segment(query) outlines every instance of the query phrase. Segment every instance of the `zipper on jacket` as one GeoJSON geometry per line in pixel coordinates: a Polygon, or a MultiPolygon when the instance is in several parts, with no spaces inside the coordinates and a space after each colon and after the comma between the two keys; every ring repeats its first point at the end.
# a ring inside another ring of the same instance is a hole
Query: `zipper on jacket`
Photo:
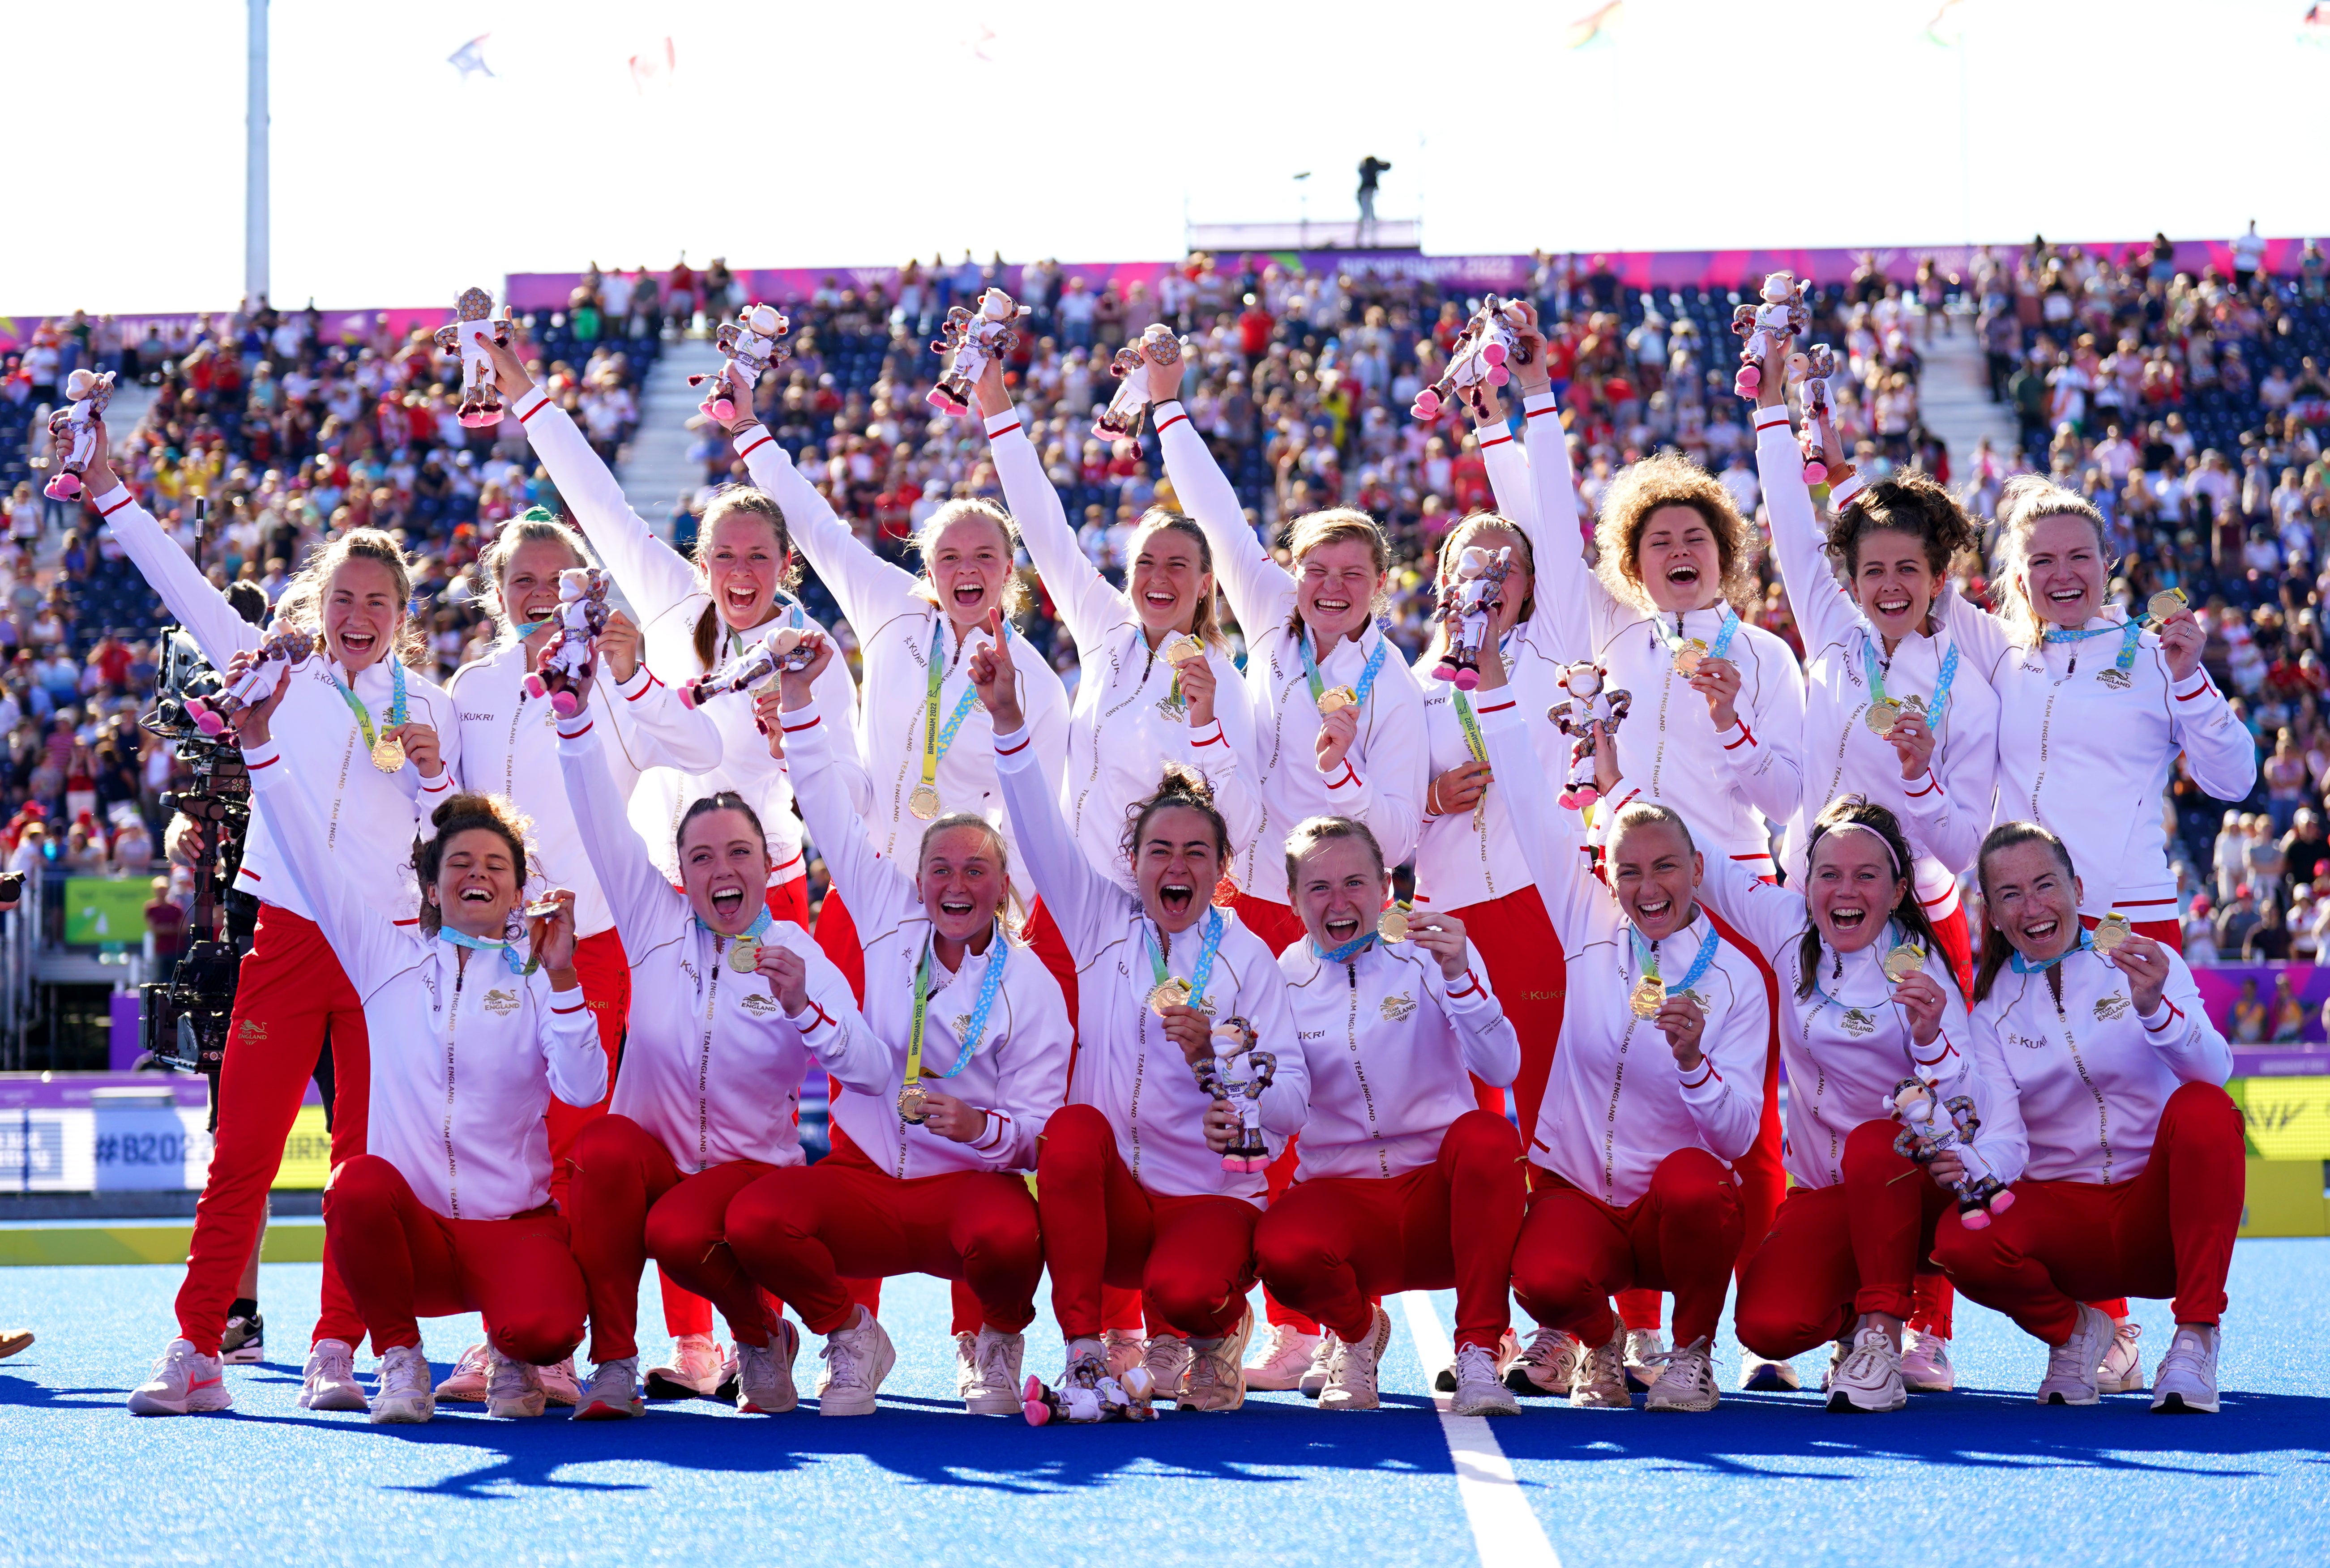
{"type": "Polygon", "coordinates": [[[2102,1183],[2108,1185],[2112,1179],[2113,1156],[2109,1142],[2107,1101],[2086,1068],[2076,1038],[2060,998],[2053,997],[2051,990],[2051,998],[2064,1032],[2064,1037],[2073,1063],[2081,1081],[2095,1100],[2098,1119],[2098,1146],[2103,1158],[2102,1183]]]}
{"type": "Polygon", "coordinates": [[[1359,1000],[1355,962],[1346,963],[1350,1003],[1347,1022],[1347,1042],[1354,1072],[1362,1093],[1371,1137],[1375,1138],[1380,1175],[1388,1179],[1390,1174],[1369,1085],[1367,1081],[1357,1036],[1359,1000]]]}
{"type": "Polygon", "coordinates": [[[725,939],[716,936],[712,958],[706,1018],[699,1055],[699,1141],[697,1171],[708,1168],[708,1076],[709,1049],[715,1027],[718,979],[724,966],[722,959],[725,939]]]}
{"type": "Polygon", "coordinates": [[[448,1166],[449,1200],[452,1218],[459,1219],[458,1174],[453,1138],[453,1123],[456,1081],[455,1044],[459,1005],[466,976],[466,963],[458,960],[451,1007],[449,1013],[446,1048],[446,1110],[443,1129],[443,1138],[448,1166]]]}

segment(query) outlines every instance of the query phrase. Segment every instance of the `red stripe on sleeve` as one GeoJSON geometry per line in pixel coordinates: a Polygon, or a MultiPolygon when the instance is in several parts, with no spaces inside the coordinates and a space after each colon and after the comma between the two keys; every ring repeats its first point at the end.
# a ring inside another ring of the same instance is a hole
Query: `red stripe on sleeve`
{"type": "Polygon", "coordinates": [[[100,516],[109,517],[134,502],[135,496],[125,490],[124,497],[113,506],[102,509],[100,516]]]}
{"type": "Polygon", "coordinates": [[[566,732],[562,729],[559,732],[562,738],[578,738],[590,732],[595,724],[595,719],[586,723],[581,730],[571,732],[566,732]]]}
{"type": "Polygon", "coordinates": [[[1926,788],[1905,792],[1907,798],[1921,798],[1927,796],[1942,792],[1938,779],[1929,770],[1926,776],[1926,788]]]}
{"type": "Polygon", "coordinates": [[[1482,716],[1509,710],[1516,705],[1518,699],[1509,698],[1501,703],[1483,704],[1477,707],[1476,713],[1482,716]]]}
{"type": "Polygon", "coordinates": [[[540,394],[532,408],[520,413],[519,418],[522,425],[530,420],[533,416],[550,405],[550,400],[546,392],[542,392],[538,387],[535,391],[540,394]]]}
{"type": "Polygon", "coordinates": [[[763,430],[760,439],[742,449],[737,456],[741,458],[748,457],[761,446],[773,442],[773,436],[763,430]]]}
{"type": "Polygon", "coordinates": [[[2209,680],[2204,675],[2191,692],[2174,694],[2177,701],[2183,702],[2193,700],[2209,693],[2213,689],[2209,680]]]}
{"type": "Polygon", "coordinates": [[[1158,434],[1178,423],[1186,421],[1189,417],[1185,411],[1179,411],[1168,418],[1158,422],[1156,429],[1158,434]]]}
{"type": "Polygon", "coordinates": [[[788,724],[781,723],[781,729],[787,734],[800,732],[811,728],[818,727],[821,723],[821,717],[813,714],[807,723],[797,724],[788,724]]]}
{"type": "Polygon", "coordinates": [[[257,771],[275,765],[281,760],[280,753],[260,763],[246,763],[246,771],[257,771]]]}
{"type": "Polygon", "coordinates": [[[1483,439],[1476,437],[1477,443],[1480,449],[1483,450],[1499,444],[1508,444],[1512,439],[1510,433],[1503,433],[1492,438],[1483,439]]]}
{"type": "Polygon", "coordinates": [[[2182,1020],[2184,1016],[2179,1007],[2173,1002],[2164,997],[2163,1001],[2169,1010],[2170,1016],[2157,1025],[2146,1025],[2147,1030],[2152,1033],[2164,1032],[2182,1020]]]}
{"type": "Polygon", "coordinates": [[[1740,732],[1739,739],[1725,744],[1724,749],[1728,751],[1736,749],[1744,744],[1753,747],[1757,744],[1751,730],[1745,724],[1744,721],[1738,721],[1736,726],[1740,732]]]}
{"type": "Polygon", "coordinates": [[[1012,423],[1001,429],[989,432],[990,441],[1003,435],[1020,430],[1022,427],[1021,421],[1015,420],[1012,423]]]}
{"type": "Polygon", "coordinates": [[[1023,738],[1015,745],[998,747],[995,751],[998,756],[1005,756],[1015,755],[1023,751],[1031,743],[1032,734],[1023,738]]]}

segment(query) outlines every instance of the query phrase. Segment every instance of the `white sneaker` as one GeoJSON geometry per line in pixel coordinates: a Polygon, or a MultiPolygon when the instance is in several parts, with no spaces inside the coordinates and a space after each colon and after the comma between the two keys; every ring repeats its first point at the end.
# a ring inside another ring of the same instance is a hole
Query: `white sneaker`
{"type": "Polygon", "coordinates": [[[480,1343],[466,1347],[449,1376],[435,1387],[434,1399],[445,1403],[479,1403],[485,1400],[490,1377],[490,1360],[486,1344],[480,1343]]]}
{"type": "Polygon", "coordinates": [[[1501,1381],[1500,1357],[1482,1346],[1470,1343],[1458,1346],[1452,1368],[1454,1387],[1450,1396],[1449,1413],[1464,1416],[1517,1415],[1520,1409],[1517,1397],[1501,1381]]]}
{"type": "Polygon", "coordinates": [[[1107,1377],[1120,1379],[1134,1367],[1143,1365],[1147,1356],[1147,1342],[1143,1335],[1126,1329],[1109,1329],[1101,1339],[1107,1377]]]}
{"type": "Polygon", "coordinates": [[[2221,1327],[2180,1324],[2156,1370],[2153,1382],[2154,1396],[2151,1408],[2156,1412],[2219,1412],[2217,1365],[2221,1338],[2221,1327]]]}
{"type": "Polygon", "coordinates": [[[1293,1325],[1273,1324],[1264,1358],[1246,1368],[1245,1380],[1249,1390],[1277,1392],[1297,1389],[1324,1336],[1312,1335],[1293,1325]]]}
{"type": "Polygon", "coordinates": [[[365,1412],[370,1405],[354,1373],[354,1347],[337,1339],[325,1339],[315,1342],[307,1359],[298,1404],[303,1409],[365,1412]]]}
{"type": "Polygon", "coordinates": [[[877,1318],[861,1306],[856,1309],[853,1321],[829,1336],[822,1355],[826,1364],[819,1395],[820,1414],[828,1416],[868,1415],[876,1411],[879,1387],[895,1364],[895,1349],[877,1318]]]}
{"type": "Polygon", "coordinates": [[[537,1417],[544,1413],[546,1399],[538,1367],[509,1358],[489,1346],[490,1369],[486,1404],[488,1417],[516,1419],[537,1417]]]}
{"type": "Polygon", "coordinates": [[[1143,1365],[1151,1377],[1154,1399],[1172,1400],[1177,1405],[1186,1397],[1188,1376],[1193,1355],[1189,1340],[1167,1332],[1151,1337],[1145,1342],[1143,1365]]]}
{"type": "Polygon", "coordinates": [[[1657,1376],[1647,1392],[1644,1409],[1648,1411],[1706,1412],[1714,1410],[1720,1400],[1711,1361],[1711,1340],[1706,1336],[1667,1353],[1657,1376]]]}
{"type": "Polygon", "coordinates": [[[734,1348],[735,1409],[744,1413],[787,1413],[797,1408],[798,1392],[793,1372],[800,1344],[800,1332],[790,1318],[782,1318],[771,1328],[771,1344],[756,1347],[738,1340],[734,1348]]]}
{"type": "Polygon", "coordinates": [[[1624,1345],[1628,1336],[1621,1325],[1603,1346],[1587,1347],[1576,1365],[1568,1400],[1574,1408],[1630,1409],[1631,1403],[1624,1362],[1624,1345]]]}
{"type": "Polygon", "coordinates": [[[2138,1343],[2142,1327],[2130,1318],[2115,1321],[2113,1340],[2099,1368],[2097,1382],[2099,1393],[2106,1394],[2143,1392],[2146,1386],[2138,1343]]]}
{"type": "Polygon", "coordinates": [[[1912,1328],[1906,1329],[1900,1371],[1905,1386],[1910,1392],[1932,1393],[1954,1391],[1955,1374],[1947,1339],[1912,1328]]]}
{"type": "Polygon", "coordinates": [[[1022,1413],[1024,1335],[1006,1332],[984,1325],[972,1338],[974,1383],[963,1396],[968,1413],[1011,1415],[1022,1413]]]}
{"type": "Polygon", "coordinates": [[[1669,1349],[1662,1332],[1657,1329],[1626,1330],[1624,1357],[1625,1381],[1629,1393],[1643,1393],[1655,1382],[1664,1364],[1663,1359],[1669,1349]]]}
{"type": "Polygon", "coordinates": [[[646,1397],[658,1400],[716,1397],[725,1370],[722,1347],[710,1334],[685,1334],[676,1337],[669,1361],[649,1369],[645,1375],[646,1397]]]}
{"type": "Polygon", "coordinates": [[[1370,1331],[1362,1342],[1343,1342],[1339,1337],[1328,1368],[1328,1378],[1317,1403],[1321,1410],[1375,1410],[1380,1406],[1378,1381],[1379,1360],[1389,1341],[1392,1327],[1387,1311],[1379,1305],[1373,1307],[1370,1331]]]}
{"type": "Polygon", "coordinates": [[[2084,1302],[2076,1304],[2075,1329],[2063,1345],[2050,1347],[2048,1370],[2035,1395],[2036,1402],[2043,1405],[2094,1405],[2099,1401],[2096,1377],[2113,1337],[2113,1320],[2084,1302]]]}
{"type": "Polygon", "coordinates": [[[1330,1331],[1322,1335],[1319,1344],[1314,1347],[1309,1363],[1302,1374],[1297,1387],[1304,1397],[1316,1400],[1321,1394],[1329,1380],[1333,1355],[1340,1341],[1330,1331]]]}
{"type": "Polygon", "coordinates": [[[1228,1412],[1242,1408],[1246,1392],[1243,1361],[1253,1333],[1254,1320],[1251,1308],[1246,1309],[1233,1333],[1209,1341],[1189,1340],[1191,1357],[1184,1394],[1178,1405],[1179,1410],[1228,1412]]]}
{"type": "Polygon", "coordinates": [[[1853,1346],[1850,1337],[1837,1339],[1833,1344],[1829,1361],[1822,1374],[1820,1388],[1824,1393],[1830,1391],[1838,1372],[1852,1354],[1853,1346]]]}
{"type": "Polygon", "coordinates": [[[1504,1373],[1504,1384],[1516,1393],[1547,1397],[1564,1397],[1568,1394],[1586,1348],[1576,1337],[1558,1328],[1539,1327],[1526,1347],[1504,1373]]]}
{"type": "MultiPolygon", "coordinates": [[[[1505,1369],[1520,1358],[1521,1350],[1518,1338],[1513,1330],[1509,1327],[1501,1332],[1496,1353],[1493,1358],[1498,1374],[1501,1377],[1505,1369]]],[[[1433,1385],[1434,1393],[1443,1394],[1454,1393],[1459,1384],[1454,1362],[1443,1367],[1435,1375],[1433,1385]]]]}
{"type": "Polygon", "coordinates": [[[130,1412],[144,1415],[171,1415],[223,1411],[232,1407],[232,1398],[223,1380],[223,1363],[218,1356],[198,1354],[188,1339],[175,1338],[157,1359],[148,1380],[131,1393],[127,1403],[130,1412]]]}
{"type": "Polygon", "coordinates": [[[369,1419],[374,1423],[423,1423],[433,1418],[435,1398],[431,1384],[431,1369],[419,1346],[394,1346],[381,1354],[375,1393],[369,1419]]]}
{"type": "Polygon", "coordinates": [[[1790,1361],[1766,1359],[1743,1347],[1741,1353],[1741,1369],[1738,1386],[1742,1392],[1789,1392],[1800,1389],[1801,1382],[1796,1369],[1790,1361]]]}
{"type": "Polygon", "coordinates": [[[548,1403],[568,1409],[576,1406],[581,1392],[573,1356],[570,1355],[555,1364],[538,1366],[537,1371],[548,1403]]]}
{"type": "Polygon", "coordinates": [[[1833,1368],[1825,1384],[1828,1391],[1827,1411],[1839,1413],[1894,1412],[1907,1404],[1907,1390],[1901,1375],[1901,1353],[1896,1349],[1883,1329],[1873,1325],[1860,1331],[1849,1353],[1833,1368]]]}
{"type": "Polygon", "coordinates": [[[958,1397],[968,1403],[980,1389],[980,1382],[977,1358],[978,1333],[971,1331],[954,1333],[955,1359],[958,1397]]]}
{"type": "Polygon", "coordinates": [[[638,1356],[613,1359],[597,1365],[574,1408],[574,1421],[594,1421],[626,1419],[643,1415],[645,1407],[638,1388],[638,1356]]]}

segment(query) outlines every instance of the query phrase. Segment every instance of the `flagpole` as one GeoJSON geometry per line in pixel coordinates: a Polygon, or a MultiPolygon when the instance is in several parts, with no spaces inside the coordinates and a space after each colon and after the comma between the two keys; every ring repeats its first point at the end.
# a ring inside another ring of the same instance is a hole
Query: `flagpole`
{"type": "Polygon", "coordinates": [[[269,51],[268,0],[247,0],[248,9],[245,298],[253,306],[270,292],[269,51]]]}

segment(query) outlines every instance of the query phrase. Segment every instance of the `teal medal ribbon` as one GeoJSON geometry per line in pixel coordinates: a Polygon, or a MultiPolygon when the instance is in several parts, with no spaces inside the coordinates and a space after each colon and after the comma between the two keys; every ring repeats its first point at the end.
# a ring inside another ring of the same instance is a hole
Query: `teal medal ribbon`
{"type": "Polygon", "coordinates": [[[2082,929],[2075,946],[2051,959],[2034,963],[2029,962],[2020,951],[2013,952],[2010,960],[2013,972],[2021,975],[2041,973],[2054,967],[2074,953],[2084,950],[2094,950],[2090,933],[2082,929]]]}
{"type": "MultiPolygon", "coordinates": [[[[342,680],[337,671],[327,659],[325,667],[328,677],[357,721],[367,751],[377,744],[377,738],[367,707],[353,691],[351,685],[342,680]]],[[[405,673],[402,660],[392,654],[389,657],[393,694],[391,710],[385,728],[392,729],[400,727],[407,722],[408,709],[405,673]]]]}
{"type": "MultiPolygon", "coordinates": [[[[1378,645],[1367,661],[1360,679],[1354,689],[1354,707],[1364,707],[1386,656],[1389,642],[1378,633],[1378,645]]],[[[1306,628],[1297,638],[1297,645],[1314,705],[1326,691],[1312,647],[1313,635],[1306,628]]]]}
{"type": "Polygon", "coordinates": [[[2043,633],[2043,641],[2051,644],[2075,644],[2117,630],[2121,631],[2122,642],[2114,667],[2124,675],[2131,668],[2139,647],[2142,627],[2138,621],[2130,619],[2121,628],[2107,624],[2100,627],[2075,628],[2051,628],[2043,633]]]}
{"type": "MultiPolygon", "coordinates": [[[[1959,649],[1954,638],[1941,660],[1931,702],[1926,712],[1927,719],[1938,740],[1960,657],[1959,649]]],[[[1873,633],[1865,633],[1863,647],[1864,672],[1871,690],[1872,705],[1888,701],[1880,663],[1877,653],[1878,640],[1873,633]]]]}
{"type": "Polygon", "coordinates": [[[505,940],[488,940],[469,936],[447,925],[440,924],[437,934],[440,940],[459,948],[481,952],[491,951],[499,953],[513,975],[524,975],[529,967],[512,944],[505,940]]]}
{"type": "Polygon", "coordinates": [[[1323,964],[1340,964],[1349,962],[1354,956],[1375,940],[1377,933],[1373,930],[1364,930],[1358,938],[1331,950],[1320,949],[1315,940],[1311,944],[1323,964]]]}
{"type": "MultiPolygon", "coordinates": [[[[1191,972],[1186,1005],[1202,1010],[1212,968],[1227,924],[1220,908],[1209,906],[1199,954],[1191,972]]],[[[1145,936],[1156,986],[1160,988],[1170,983],[1170,977],[1164,956],[1157,942],[1154,931],[1151,930],[1145,936]]]]}
{"type": "MultiPolygon", "coordinates": [[[[1691,966],[1680,984],[1667,991],[1669,995],[1691,994],[1704,977],[1721,946],[1720,938],[1710,924],[1707,936],[1700,947],[1691,966]]],[[[1628,930],[1640,974],[1646,979],[1661,979],[1655,944],[1645,943],[1641,932],[1630,924],[1628,930]]]]}
{"type": "Polygon", "coordinates": [[[773,923],[773,918],[764,903],[753,923],[743,932],[730,939],[726,933],[718,931],[699,917],[696,917],[696,924],[703,930],[737,943],[757,940],[773,923]]]}
{"type": "MultiPolygon", "coordinates": [[[[987,956],[987,967],[973,1009],[961,1036],[958,1057],[952,1065],[936,1076],[950,1079],[961,1073],[979,1053],[1005,970],[1009,950],[999,919],[995,924],[987,956]]],[[[926,944],[916,978],[916,998],[906,1077],[908,1083],[928,1075],[922,1071],[922,1048],[933,955],[933,946],[926,944]]]]}

